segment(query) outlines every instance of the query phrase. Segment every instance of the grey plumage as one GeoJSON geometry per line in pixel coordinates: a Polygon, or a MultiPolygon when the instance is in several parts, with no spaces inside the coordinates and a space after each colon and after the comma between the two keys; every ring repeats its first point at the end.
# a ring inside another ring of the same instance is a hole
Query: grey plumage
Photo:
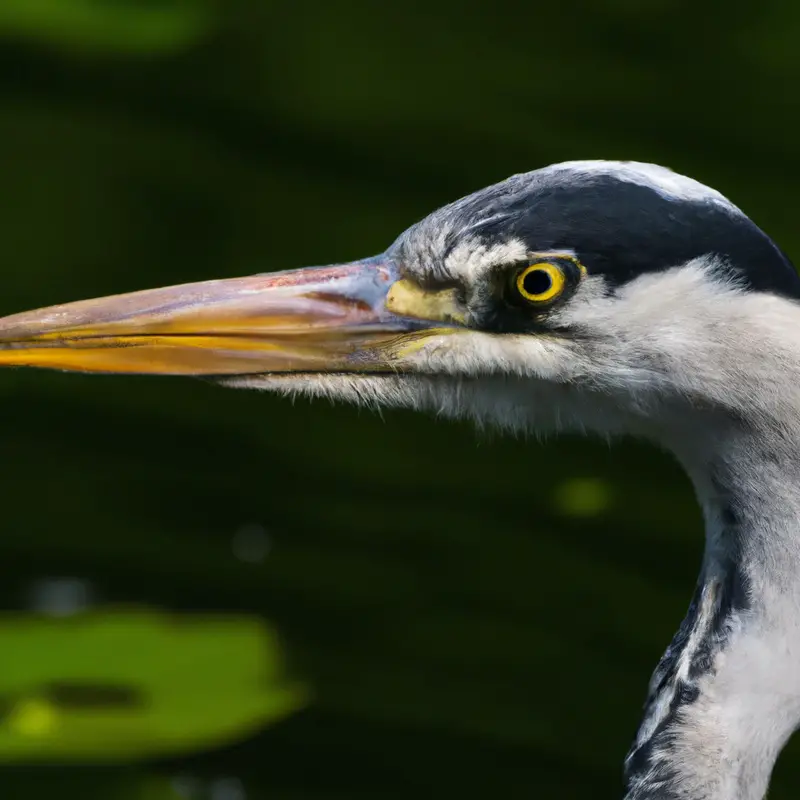
{"type": "Polygon", "coordinates": [[[564,431],[644,437],[673,452],[692,480],[706,523],[706,547],[697,587],[685,620],[653,675],[641,725],[626,761],[627,800],[758,800],[764,796],[776,757],[800,721],[800,281],[787,257],[743,212],[717,192],[658,166],[615,162],[570,162],[508,179],[439,210],[406,231],[382,256],[354,264],[163,289],[31,312],[0,320],[0,363],[89,370],[213,375],[230,385],[345,400],[371,406],[407,406],[511,430],[541,434],[564,431]],[[538,269],[537,282],[526,288],[525,275],[538,269]]]}
{"type": "MultiPolygon", "coordinates": [[[[592,232],[602,268],[583,252],[589,275],[572,299],[508,340],[480,333],[461,343],[445,343],[422,354],[417,374],[398,377],[329,376],[308,380],[281,375],[244,381],[266,388],[338,397],[357,402],[422,407],[447,416],[470,416],[479,424],[541,433],[565,430],[645,437],[674,452],[691,477],[707,523],[706,551],[695,596],[685,620],[652,679],[643,721],[626,763],[627,799],[755,800],[764,796],[776,756],[800,720],[800,456],[800,313],[796,275],[785,257],[737,208],[692,183],[675,195],[654,186],[655,205],[672,204],[688,215],[710,203],[735,226],[744,225],[739,238],[753,237],[762,261],[739,260],[733,246],[721,252],[712,235],[706,241],[701,213],[687,241],[665,245],[658,237],[687,234],[685,226],[669,231],[669,219],[656,218],[652,240],[643,230],[633,231],[643,257],[692,247],[691,259],[656,265],[625,278],[602,270],[626,242],[604,239],[602,229],[592,232]]],[[[542,249],[534,227],[520,239],[509,219],[537,199],[535,174],[489,190],[485,206],[480,194],[433,215],[402,236],[391,253],[427,284],[458,282],[476,329],[484,329],[481,309],[490,270],[542,249]]],[[[584,167],[575,184],[616,175],[618,166],[599,164],[584,167]]],[[[651,168],[644,168],[636,188],[647,187],[651,168]]]]}

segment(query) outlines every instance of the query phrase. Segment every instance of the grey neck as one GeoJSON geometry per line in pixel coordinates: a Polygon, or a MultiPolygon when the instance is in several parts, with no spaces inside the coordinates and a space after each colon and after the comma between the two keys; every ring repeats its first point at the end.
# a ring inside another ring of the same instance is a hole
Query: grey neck
{"type": "Polygon", "coordinates": [[[689,473],[704,511],[707,542],[700,577],[687,615],[652,677],[645,715],[626,762],[627,800],[761,800],[765,795],[776,757],[800,721],[800,445],[774,426],[770,430],[726,429],[674,448],[689,473]]]}

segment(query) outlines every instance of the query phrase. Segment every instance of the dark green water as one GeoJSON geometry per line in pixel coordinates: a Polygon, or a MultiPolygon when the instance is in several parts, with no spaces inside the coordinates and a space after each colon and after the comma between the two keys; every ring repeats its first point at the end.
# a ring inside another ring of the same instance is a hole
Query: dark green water
{"type": "MultiPolygon", "coordinates": [[[[702,549],[701,522],[687,481],[668,458],[644,446],[563,440],[543,445],[474,433],[469,427],[396,411],[383,415],[227,390],[192,380],[62,375],[19,370],[0,373],[0,479],[0,601],[0,795],[13,799],[202,800],[457,797],[620,797],[622,759],[634,732],[649,675],[688,604],[702,549]]],[[[146,287],[347,260],[380,252],[408,225],[446,201],[517,172],[570,158],[630,158],[664,163],[723,190],[798,259],[796,188],[800,174],[796,129],[800,11],[780,2],[508,4],[440,1],[412,4],[171,0],[4,0],[0,14],[0,313],[146,287]]],[[[800,750],[791,745],[780,761],[771,798],[794,798],[800,786],[800,750]]]]}

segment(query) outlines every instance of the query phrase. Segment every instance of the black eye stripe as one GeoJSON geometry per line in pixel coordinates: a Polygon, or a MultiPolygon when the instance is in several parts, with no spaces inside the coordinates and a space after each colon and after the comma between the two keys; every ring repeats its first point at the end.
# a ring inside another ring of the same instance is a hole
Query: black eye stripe
{"type": "Polygon", "coordinates": [[[496,265],[470,298],[470,326],[478,329],[498,333],[528,333],[551,329],[549,321],[550,313],[568,301],[573,295],[587,271],[583,264],[571,253],[541,253],[532,250],[524,261],[496,265]]]}

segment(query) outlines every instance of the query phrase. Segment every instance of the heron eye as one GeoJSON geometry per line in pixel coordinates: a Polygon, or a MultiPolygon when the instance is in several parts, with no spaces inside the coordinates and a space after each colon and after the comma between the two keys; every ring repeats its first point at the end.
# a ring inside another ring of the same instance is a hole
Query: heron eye
{"type": "Polygon", "coordinates": [[[540,262],[528,266],[518,273],[516,280],[516,288],[522,298],[531,303],[543,303],[554,299],[562,293],[566,284],[566,277],[562,269],[556,264],[548,262],[540,262]]]}

